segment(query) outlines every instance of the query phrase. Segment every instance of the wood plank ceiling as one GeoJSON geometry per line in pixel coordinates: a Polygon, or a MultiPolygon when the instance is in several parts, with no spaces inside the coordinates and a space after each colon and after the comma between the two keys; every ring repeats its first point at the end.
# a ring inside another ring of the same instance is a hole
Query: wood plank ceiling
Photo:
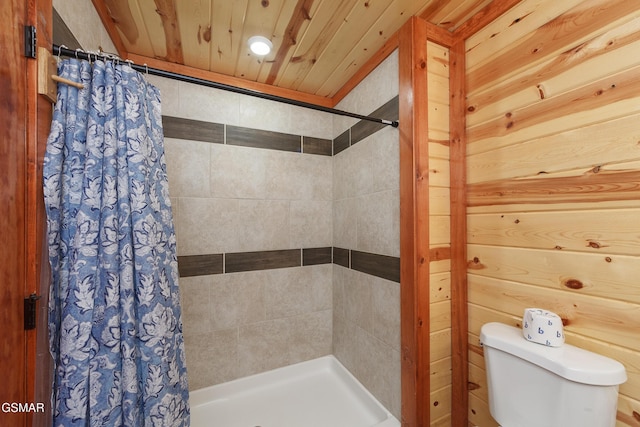
{"type": "Polygon", "coordinates": [[[332,97],[384,44],[411,16],[416,15],[451,32],[492,1],[490,0],[92,0],[117,47],[120,57],[153,58],[255,82],[263,83],[322,97],[332,97]],[[248,38],[254,35],[261,35],[270,39],[275,47],[270,54],[262,58],[251,54],[247,45],[248,38]]]}

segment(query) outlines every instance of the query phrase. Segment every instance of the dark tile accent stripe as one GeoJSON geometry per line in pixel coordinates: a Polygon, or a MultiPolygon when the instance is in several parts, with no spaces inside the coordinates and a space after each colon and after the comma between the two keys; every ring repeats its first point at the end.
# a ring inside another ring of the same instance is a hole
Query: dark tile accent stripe
{"type": "Polygon", "coordinates": [[[290,250],[281,250],[234,253],[227,253],[225,257],[225,273],[261,270],[301,266],[301,253],[300,249],[292,249],[290,250]]]}
{"type": "Polygon", "coordinates": [[[224,144],[224,126],[223,124],[200,121],[169,116],[162,116],[163,124],[164,136],[168,138],[174,138],[224,144]]]}
{"type": "Polygon", "coordinates": [[[323,247],[321,248],[311,248],[303,249],[303,266],[311,265],[328,264],[332,262],[332,247],[323,247]]]}
{"type": "Polygon", "coordinates": [[[333,154],[335,155],[342,151],[346,149],[350,146],[350,128],[340,135],[333,140],[333,154]]]}
{"type": "Polygon", "coordinates": [[[301,152],[301,137],[297,135],[269,131],[259,130],[242,127],[231,126],[227,125],[226,144],[233,145],[294,152],[301,152]]]}
{"type": "MultiPolygon", "coordinates": [[[[369,121],[361,120],[351,128],[351,145],[353,145],[387,126],[387,125],[377,123],[369,121]]],[[[399,116],[399,97],[396,96],[368,115],[378,118],[390,120],[398,120],[399,116]]]]}
{"type": "Polygon", "coordinates": [[[351,268],[358,271],[396,282],[400,283],[400,259],[396,257],[375,254],[351,250],[351,268]]]}
{"type": "Polygon", "coordinates": [[[178,258],[179,277],[186,277],[215,274],[223,274],[223,254],[210,254],[208,255],[202,255],[180,256],[178,258]]]}
{"type": "Polygon", "coordinates": [[[336,247],[333,247],[333,263],[340,265],[347,268],[350,268],[350,261],[349,263],[350,251],[346,249],[336,247]]]}
{"type": "Polygon", "coordinates": [[[187,277],[282,268],[328,264],[333,263],[365,273],[396,282],[400,282],[400,262],[398,257],[387,256],[335,247],[322,247],[316,248],[264,251],[182,256],[178,256],[179,277],[187,277]]]}
{"type": "Polygon", "coordinates": [[[315,154],[319,155],[332,156],[332,141],[327,139],[308,137],[304,136],[303,139],[303,152],[307,154],[315,154]]]}

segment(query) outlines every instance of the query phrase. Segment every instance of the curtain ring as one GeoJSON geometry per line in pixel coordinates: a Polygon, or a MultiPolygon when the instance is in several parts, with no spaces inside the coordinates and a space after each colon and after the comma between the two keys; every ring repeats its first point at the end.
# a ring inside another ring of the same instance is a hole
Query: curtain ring
{"type": "Polygon", "coordinates": [[[148,66],[145,62],[143,65],[145,66],[146,75],[148,76],[149,74],[148,66]]]}
{"type": "Polygon", "coordinates": [[[58,54],[57,56],[59,62],[61,59],[61,50],[64,49],[68,49],[68,47],[67,46],[63,44],[64,45],[60,45],[58,49],[58,54]]]}
{"type": "Polygon", "coordinates": [[[78,61],[79,57],[78,59],[78,54],[81,49],[77,48],[75,51],[75,57],[78,61]]]}

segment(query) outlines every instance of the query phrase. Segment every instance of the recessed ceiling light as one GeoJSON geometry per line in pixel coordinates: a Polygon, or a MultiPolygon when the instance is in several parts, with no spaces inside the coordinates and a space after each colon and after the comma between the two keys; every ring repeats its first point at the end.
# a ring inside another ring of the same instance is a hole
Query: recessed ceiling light
{"type": "Polygon", "coordinates": [[[271,41],[265,37],[261,36],[253,36],[248,39],[248,43],[250,48],[253,53],[257,55],[262,56],[269,54],[273,46],[271,41]]]}

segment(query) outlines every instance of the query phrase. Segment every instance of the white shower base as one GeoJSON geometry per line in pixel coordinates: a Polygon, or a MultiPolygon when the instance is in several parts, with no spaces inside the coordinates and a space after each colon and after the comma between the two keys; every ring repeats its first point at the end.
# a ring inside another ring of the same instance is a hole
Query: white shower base
{"type": "Polygon", "coordinates": [[[331,355],[320,358],[190,392],[191,420],[191,427],[400,427],[398,420],[388,411],[331,355]]]}

